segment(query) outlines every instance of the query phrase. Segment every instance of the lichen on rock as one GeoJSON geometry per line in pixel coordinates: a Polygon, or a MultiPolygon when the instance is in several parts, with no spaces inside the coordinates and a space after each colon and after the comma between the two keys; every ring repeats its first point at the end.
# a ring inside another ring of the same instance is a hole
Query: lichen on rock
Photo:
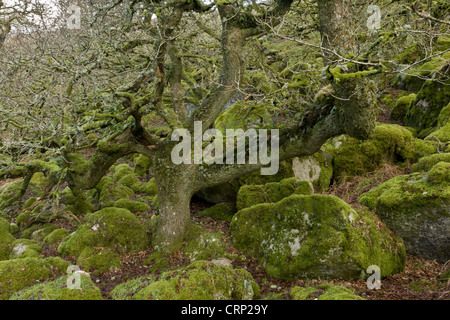
{"type": "Polygon", "coordinates": [[[251,299],[259,294],[259,287],[249,272],[243,269],[234,269],[229,267],[219,266],[211,262],[205,261],[197,261],[185,267],[174,271],[164,272],[159,279],[138,292],[133,297],[134,300],[231,300],[242,300],[251,299]]]}
{"type": "MultiPolygon", "coordinates": [[[[403,238],[408,252],[427,259],[435,259],[441,262],[446,262],[450,256],[450,248],[448,244],[450,240],[449,230],[450,226],[450,195],[449,162],[437,162],[426,172],[418,172],[407,175],[398,176],[383,183],[361,196],[360,203],[373,209],[383,222],[387,224],[391,230],[395,232],[403,238]]],[[[435,155],[419,163],[416,168],[426,169],[439,157],[435,155]]]]}
{"type": "Polygon", "coordinates": [[[12,248],[11,253],[9,257],[9,259],[15,259],[33,257],[39,258],[42,251],[42,248],[37,241],[25,239],[18,239],[13,242],[11,246],[12,248]]]}
{"type": "Polygon", "coordinates": [[[299,194],[308,195],[313,193],[312,187],[308,181],[301,181],[296,178],[288,178],[290,179],[285,179],[279,182],[268,183],[263,185],[245,185],[240,188],[237,197],[237,209],[240,210],[261,203],[270,203],[277,202],[293,194],[299,194]]]}
{"type": "Polygon", "coordinates": [[[265,203],[246,208],[238,212],[233,219],[231,225],[231,233],[235,248],[248,255],[257,258],[269,275],[284,280],[293,280],[301,278],[340,278],[345,279],[361,277],[368,266],[377,265],[381,267],[383,277],[403,270],[405,262],[405,251],[401,239],[393,235],[382,223],[365,211],[357,211],[353,209],[345,202],[334,196],[316,195],[292,195],[276,203],[272,204],[265,203]]]}
{"type": "Polygon", "coordinates": [[[86,223],[80,226],[77,231],[65,238],[58,248],[58,252],[63,255],[74,255],[79,256],[86,247],[103,247],[117,250],[119,252],[138,252],[146,249],[149,243],[144,227],[139,221],[137,217],[129,211],[125,209],[108,207],[94,213],[86,215],[86,223]]]}
{"type": "Polygon", "coordinates": [[[207,233],[205,232],[190,240],[183,249],[184,255],[188,257],[192,262],[198,260],[209,260],[214,258],[218,258],[222,256],[226,250],[225,237],[220,233],[207,233]]]}

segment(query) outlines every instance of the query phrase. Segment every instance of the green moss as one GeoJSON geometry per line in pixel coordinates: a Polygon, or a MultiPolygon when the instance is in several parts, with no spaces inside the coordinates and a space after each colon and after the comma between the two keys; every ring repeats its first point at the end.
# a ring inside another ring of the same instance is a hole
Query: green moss
{"type": "Polygon", "coordinates": [[[157,188],[155,180],[155,178],[153,178],[148,181],[149,182],[143,183],[141,183],[133,185],[133,190],[135,190],[135,192],[141,193],[146,195],[153,196],[157,194],[157,188]]]}
{"type": "Polygon", "coordinates": [[[148,270],[151,272],[161,272],[161,270],[165,270],[170,264],[168,255],[164,252],[155,251],[148,258],[144,260],[144,264],[147,265],[151,265],[148,270]]]}
{"type": "Polygon", "coordinates": [[[322,191],[327,191],[330,185],[333,175],[333,170],[332,157],[327,154],[323,152],[317,152],[311,156],[298,158],[294,158],[292,165],[294,176],[299,180],[310,181],[312,184],[315,190],[322,191]]]}
{"type": "Polygon", "coordinates": [[[120,252],[136,252],[145,250],[149,243],[145,230],[137,217],[126,209],[109,207],[86,216],[87,222],[79,227],[77,231],[67,238],[59,245],[58,252],[64,255],[74,255],[79,256],[85,247],[103,247],[117,250],[120,252]]]}
{"type": "Polygon", "coordinates": [[[417,163],[412,166],[411,170],[414,172],[423,171],[427,172],[428,171],[435,165],[440,162],[450,162],[450,153],[441,153],[439,154],[435,154],[424,157],[420,159],[417,163]]]}
{"type": "Polygon", "coordinates": [[[280,162],[279,167],[279,171],[274,175],[261,176],[260,171],[256,171],[245,175],[239,178],[239,183],[242,187],[242,185],[262,185],[268,183],[275,182],[279,182],[284,179],[294,177],[294,172],[292,166],[292,160],[285,160],[280,162]]]}
{"type": "Polygon", "coordinates": [[[128,199],[124,198],[119,200],[114,203],[114,207],[127,209],[128,210],[133,213],[144,212],[149,211],[150,207],[146,204],[142,202],[128,199]]]}
{"type": "Polygon", "coordinates": [[[139,179],[133,174],[135,173],[129,173],[131,174],[127,174],[124,176],[119,180],[118,179],[118,183],[131,188],[135,191],[133,187],[135,185],[140,185],[141,183],[139,179]]]}
{"type": "Polygon", "coordinates": [[[31,197],[27,200],[26,200],[22,207],[23,210],[32,206],[37,199],[36,197],[31,197]]]}
{"type": "Polygon", "coordinates": [[[61,228],[59,228],[54,230],[46,236],[43,240],[43,245],[52,245],[56,243],[61,240],[68,235],[69,235],[69,231],[66,231],[68,230],[61,228]]]}
{"type": "Polygon", "coordinates": [[[37,282],[42,281],[48,278],[52,275],[50,263],[40,258],[25,258],[23,259],[17,259],[4,261],[0,261],[0,300],[8,300],[12,294],[24,288],[31,286],[37,282]]]}
{"type": "Polygon", "coordinates": [[[184,255],[188,257],[191,261],[202,260],[208,260],[221,257],[225,252],[226,248],[224,236],[220,233],[203,233],[188,242],[186,246],[183,249],[184,255]]]}
{"type": "Polygon", "coordinates": [[[199,212],[198,215],[201,217],[210,217],[216,220],[222,220],[230,222],[232,218],[237,211],[235,203],[231,202],[223,202],[225,203],[220,203],[199,212]]]}
{"type": "Polygon", "coordinates": [[[410,46],[401,52],[395,59],[398,63],[403,64],[411,64],[415,62],[420,58],[422,57],[422,53],[420,49],[420,46],[416,43],[415,43],[410,46]]]}
{"type": "Polygon", "coordinates": [[[402,121],[406,114],[411,104],[415,99],[417,94],[413,93],[412,94],[405,96],[400,97],[396,102],[391,111],[390,116],[391,119],[397,121],[402,121]]]}
{"type": "Polygon", "coordinates": [[[25,230],[21,233],[21,238],[26,239],[30,239],[38,241],[38,242],[42,242],[45,237],[46,237],[55,230],[58,228],[55,225],[48,223],[44,224],[37,224],[25,230]]]}
{"type": "Polygon", "coordinates": [[[432,175],[420,173],[398,176],[383,183],[361,196],[358,202],[373,209],[383,222],[387,224],[389,228],[404,239],[408,252],[427,259],[434,259],[445,262],[450,254],[448,243],[449,239],[447,222],[450,215],[450,184],[448,180],[448,171],[446,163],[437,163],[432,175]]]}
{"type": "Polygon", "coordinates": [[[42,247],[39,244],[39,243],[33,240],[23,239],[17,239],[11,244],[12,250],[9,259],[18,259],[32,257],[39,258],[42,251],[42,247]]]}
{"type": "Polygon", "coordinates": [[[0,218],[0,261],[2,260],[6,260],[8,259],[12,249],[12,245],[15,240],[14,236],[10,233],[10,226],[9,222],[5,219],[4,218],[0,218]]]}
{"type": "Polygon", "coordinates": [[[290,295],[294,300],[311,300],[315,299],[322,300],[365,300],[359,296],[355,294],[353,290],[340,286],[334,285],[329,283],[325,283],[317,287],[319,288],[311,287],[312,286],[302,287],[296,286],[291,290],[290,295]],[[315,297],[318,296],[318,298],[315,297]]]}
{"type": "Polygon", "coordinates": [[[9,300],[103,300],[100,290],[92,281],[88,275],[80,274],[80,289],[70,289],[66,286],[69,279],[69,275],[62,276],[54,280],[33,286],[16,293],[9,300]]]}
{"type": "Polygon", "coordinates": [[[159,280],[154,282],[134,295],[132,299],[139,300],[215,300],[231,299],[235,300],[250,299],[259,294],[259,287],[248,272],[243,269],[234,269],[227,267],[217,265],[211,262],[203,261],[196,261],[190,265],[174,272],[169,272],[162,274],[159,280]]]}
{"type": "Polygon", "coordinates": [[[133,174],[133,169],[127,164],[120,164],[116,166],[115,165],[114,170],[113,177],[114,181],[118,182],[124,177],[130,174],[133,174]]]}
{"type": "Polygon", "coordinates": [[[441,111],[438,118],[438,126],[442,127],[443,126],[448,122],[450,121],[450,101],[441,111]]]}
{"type": "Polygon", "coordinates": [[[151,164],[151,159],[143,155],[138,155],[140,156],[136,157],[134,161],[135,161],[134,173],[139,176],[145,176],[149,171],[151,164]]]}
{"type": "Polygon", "coordinates": [[[340,286],[331,286],[317,299],[320,300],[364,300],[363,298],[355,294],[353,290],[340,286]]]}
{"type": "Polygon", "coordinates": [[[296,286],[291,290],[290,295],[293,299],[294,300],[310,300],[312,296],[312,294],[316,292],[317,290],[313,287],[302,287],[296,286]]]}
{"type": "Polygon", "coordinates": [[[433,184],[442,184],[446,182],[450,183],[450,162],[439,162],[431,168],[428,174],[427,180],[433,184]]]}
{"type": "Polygon", "coordinates": [[[450,36],[439,36],[436,41],[437,49],[441,51],[444,51],[450,49],[450,36]]]}
{"type": "Polygon", "coordinates": [[[48,257],[44,259],[44,260],[50,264],[52,268],[57,270],[58,272],[62,274],[67,273],[67,269],[72,265],[72,263],[59,257],[48,257]]]}
{"type": "Polygon", "coordinates": [[[312,194],[312,189],[310,184],[306,181],[300,181],[295,178],[288,178],[290,179],[285,179],[280,182],[268,183],[264,185],[245,185],[240,188],[238,193],[236,206],[238,210],[252,206],[260,203],[273,202],[277,202],[293,194],[302,194],[307,195],[312,194]]]}
{"type": "Polygon", "coordinates": [[[410,286],[412,291],[419,292],[429,292],[436,291],[443,287],[445,287],[445,284],[440,283],[431,281],[428,281],[424,279],[420,279],[422,280],[413,281],[409,283],[409,287],[410,286]]]}
{"type": "Polygon", "coordinates": [[[274,111],[275,107],[268,104],[259,103],[255,104],[252,102],[237,101],[233,106],[219,114],[214,123],[214,127],[222,132],[225,138],[226,133],[226,129],[243,129],[244,131],[251,126],[267,126],[273,124],[273,119],[270,112],[274,111]]]}
{"type": "Polygon", "coordinates": [[[141,290],[148,286],[156,280],[154,278],[151,274],[146,276],[138,277],[138,278],[127,281],[118,285],[111,291],[110,295],[113,300],[131,300],[134,295],[141,290]]]}
{"type": "Polygon", "coordinates": [[[445,271],[439,276],[440,281],[441,280],[447,281],[450,280],[450,269],[449,269],[445,271]]]}
{"type": "Polygon", "coordinates": [[[292,195],[274,204],[260,204],[241,210],[236,214],[231,223],[231,233],[235,248],[248,255],[257,258],[269,275],[284,280],[292,280],[300,278],[357,278],[361,276],[361,272],[371,264],[379,265],[385,276],[403,270],[405,261],[405,252],[400,239],[393,236],[386,227],[376,221],[364,211],[358,212],[337,197],[321,195],[292,195]]]}
{"type": "Polygon", "coordinates": [[[344,180],[359,175],[364,175],[365,173],[373,171],[386,162],[393,163],[414,159],[416,155],[414,148],[414,139],[410,131],[398,125],[386,124],[380,124],[376,126],[375,132],[371,138],[365,141],[361,141],[349,137],[335,149],[332,145],[325,150],[333,156],[333,164],[335,177],[339,180],[344,180]]]}
{"type": "Polygon", "coordinates": [[[10,233],[13,235],[17,234],[19,232],[19,228],[16,223],[11,223],[10,226],[10,233]]]}
{"type": "Polygon", "coordinates": [[[81,253],[77,261],[77,265],[78,265],[84,270],[89,272],[93,272],[94,276],[104,272],[116,269],[120,269],[122,266],[120,256],[116,253],[108,249],[95,249],[90,247],[86,247],[81,253]]]}
{"type": "Polygon", "coordinates": [[[135,196],[135,192],[129,187],[123,185],[119,183],[116,183],[112,181],[106,181],[102,186],[100,193],[99,200],[99,204],[101,208],[107,207],[114,206],[115,201],[122,199],[129,199],[135,196]]]}
{"type": "Polygon", "coordinates": [[[372,70],[356,71],[358,72],[350,73],[344,73],[340,72],[342,71],[341,67],[336,67],[329,70],[336,82],[343,80],[356,78],[358,79],[372,75],[379,73],[380,71],[376,69],[372,70]]]}
{"type": "MultiPolygon", "coordinates": [[[[13,182],[8,183],[0,187],[0,208],[6,211],[11,209],[12,202],[20,192],[23,183],[23,179],[20,179],[13,182]]],[[[27,190],[27,194],[31,195],[31,197],[40,197],[44,196],[44,190],[40,187],[34,183],[30,181],[27,190]]],[[[14,205],[13,209],[17,208],[14,205]]]]}
{"type": "Polygon", "coordinates": [[[437,138],[441,144],[444,143],[446,144],[450,142],[450,122],[446,122],[442,127],[435,131],[431,133],[429,139],[432,139],[437,138]]]}
{"type": "Polygon", "coordinates": [[[404,119],[405,124],[421,130],[434,127],[438,124],[438,118],[441,111],[448,103],[450,100],[450,90],[449,83],[445,84],[435,81],[428,80],[424,84],[422,88],[417,95],[416,99],[412,103],[404,119]]]}
{"type": "Polygon", "coordinates": [[[429,140],[415,139],[413,142],[414,160],[420,159],[427,156],[431,155],[437,152],[438,152],[439,147],[437,142],[433,140],[429,140]]]}

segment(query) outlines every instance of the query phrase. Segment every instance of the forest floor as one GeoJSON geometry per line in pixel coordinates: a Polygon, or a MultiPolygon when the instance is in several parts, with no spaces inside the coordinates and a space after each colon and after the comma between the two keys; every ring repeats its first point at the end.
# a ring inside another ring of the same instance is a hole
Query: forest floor
{"type": "MultiPolygon", "coordinates": [[[[250,272],[261,288],[261,293],[254,299],[287,300],[291,299],[289,293],[294,286],[314,286],[319,290],[313,294],[319,296],[321,292],[317,285],[327,282],[353,289],[360,296],[369,300],[450,300],[450,282],[440,280],[438,276],[450,267],[450,261],[444,264],[435,261],[427,260],[408,254],[405,268],[403,272],[388,277],[381,280],[381,290],[369,290],[365,280],[300,280],[288,282],[276,279],[269,276],[255,259],[244,255],[236,251],[231,244],[230,223],[216,220],[208,217],[200,217],[197,213],[213,205],[195,197],[191,204],[191,220],[201,226],[208,232],[214,233],[219,232],[224,235],[229,249],[225,252],[238,258],[233,259],[232,263],[235,268],[243,268],[250,272]]],[[[111,299],[110,292],[119,284],[132,279],[150,274],[157,275],[160,271],[150,271],[152,265],[143,263],[154,252],[150,249],[137,253],[121,254],[122,268],[113,270],[96,275],[91,274],[93,281],[100,289],[105,299],[111,299]]],[[[359,176],[336,185],[332,185],[325,194],[337,196],[356,208],[361,208],[357,201],[360,196],[377,185],[396,176],[409,173],[409,167],[400,167],[393,165],[387,164],[376,171],[363,176],[359,176]],[[360,183],[366,179],[371,179],[370,185],[360,183]]],[[[168,267],[164,271],[177,269],[188,265],[191,261],[183,255],[182,249],[169,257],[168,267]]],[[[56,225],[73,232],[77,226],[67,219],[62,219],[52,222],[56,225]]],[[[378,121],[385,123],[395,123],[389,120],[390,109],[383,105],[380,111],[378,121]]],[[[44,246],[42,257],[56,256],[59,243],[49,246],[44,246]]],[[[151,218],[156,213],[154,208],[149,212],[137,213],[142,222],[151,218]]],[[[76,257],[70,257],[66,258],[76,265],[76,257]]],[[[142,180],[149,180],[152,176],[146,176],[142,180]]],[[[12,181],[0,181],[0,185],[12,181]]],[[[391,91],[391,95],[395,96],[396,92],[391,91]]]]}
{"type": "MultiPolygon", "coordinates": [[[[254,299],[285,300],[291,299],[289,293],[294,286],[316,286],[327,282],[353,289],[355,293],[368,300],[450,300],[450,282],[439,280],[439,275],[450,266],[433,261],[423,259],[412,255],[407,255],[406,269],[402,272],[381,280],[381,290],[369,290],[365,280],[300,280],[288,282],[276,279],[269,276],[255,259],[247,257],[236,251],[230,246],[226,253],[240,257],[232,260],[234,268],[243,268],[250,272],[260,287],[262,292],[254,299]]],[[[92,279],[100,289],[105,299],[111,299],[110,292],[119,284],[132,279],[150,274],[157,275],[158,271],[150,271],[151,265],[147,265],[143,262],[152,254],[152,248],[148,250],[136,253],[122,254],[121,258],[123,267],[96,275],[91,274],[92,279]]],[[[199,217],[197,213],[212,205],[196,198],[191,204],[191,218],[196,224],[200,225],[208,232],[219,232],[225,235],[227,243],[231,244],[229,222],[215,220],[208,217],[199,217]]],[[[169,256],[169,267],[163,271],[178,269],[191,263],[181,250],[169,256]]],[[[44,246],[43,257],[56,256],[58,244],[50,246],[44,246]]],[[[60,226],[69,229],[74,229],[74,226],[68,225],[68,220],[59,220],[60,226]]],[[[69,258],[75,265],[76,257],[69,258]]],[[[148,213],[140,218],[147,219],[148,213]]],[[[320,296],[320,290],[315,293],[320,296]]]]}

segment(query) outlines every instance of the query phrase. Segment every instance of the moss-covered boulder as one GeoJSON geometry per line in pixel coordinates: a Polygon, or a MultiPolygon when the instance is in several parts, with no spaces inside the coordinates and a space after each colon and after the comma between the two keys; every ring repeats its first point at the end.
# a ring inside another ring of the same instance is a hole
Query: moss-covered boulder
{"type": "Polygon", "coordinates": [[[12,249],[12,245],[15,240],[14,236],[10,233],[10,224],[6,219],[2,218],[0,218],[0,261],[8,259],[12,249]]]}
{"type": "Polygon", "coordinates": [[[13,242],[11,246],[12,246],[11,255],[10,253],[9,259],[14,259],[32,257],[39,258],[42,251],[42,248],[37,241],[25,239],[18,239],[13,242]]]}
{"type": "Polygon", "coordinates": [[[52,276],[51,265],[47,260],[39,258],[25,258],[23,259],[16,259],[4,261],[0,261],[0,300],[8,300],[12,294],[24,288],[31,286],[37,282],[41,282],[52,276]]]}
{"type": "Polygon", "coordinates": [[[326,152],[331,154],[333,157],[334,174],[336,179],[341,180],[359,175],[363,175],[368,172],[374,171],[384,163],[395,163],[416,158],[416,153],[413,135],[409,130],[401,126],[390,124],[378,124],[373,135],[369,140],[362,141],[346,136],[338,141],[326,145],[326,152]]]}
{"type": "Polygon", "coordinates": [[[155,281],[154,276],[150,275],[146,275],[138,278],[127,281],[118,285],[111,291],[110,295],[113,300],[131,300],[134,295],[141,290],[148,286],[155,281]]]}
{"type": "Polygon", "coordinates": [[[230,299],[237,300],[243,300],[250,299],[259,294],[259,287],[252,277],[250,273],[243,269],[233,269],[229,267],[220,266],[211,262],[203,261],[196,261],[190,265],[175,271],[163,273],[158,280],[154,282],[134,295],[132,299],[139,300],[226,300],[230,299]]]}
{"type": "MultiPolygon", "coordinates": [[[[438,117],[441,111],[450,101],[450,81],[442,82],[443,81],[428,80],[422,86],[415,99],[411,104],[404,119],[406,125],[414,127],[419,130],[423,130],[427,128],[435,127],[438,121],[438,117]]],[[[426,72],[427,69],[431,69],[437,71],[442,70],[438,67],[447,68],[447,75],[449,71],[448,67],[442,67],[441,63],[448,63],[450,56],[450,52],[445,54],[447,61],[442,61],[442,59],[434,60],[422,66],[422,72],[426,72]]]]}
{"type": "Polygon", "coordinates": [[[332,157],[324,152],[318,152],[313,155],[308,157],[294,158],[292,164],[293,173],[295,178],[299,180],[307,181],[311,182],[314,189],[318,191],[326,191],[330,185],[333,175],[333,170],[332,157]]]}
{"type": "Polygon", "coordinates": [[[341,286],[334,285],[329,283],[324,283],[316,288],[311,286],[303,287],[296,286],[291,290],[290,295],[294,300],[312,300],[316,299],[321,300],[364,300],[363,298],[355,294],[355,292],[351,289],[341,286]]]}
{"type": "Polygon", "coordinates": [[[219,203],[199,212],[198,215],[201,217],[210,217],[216,220],[222,220],[230,222],[235,213],[237,212],[236,205],[234,202],[225,202],[223,203],[219,203]]]}
{"type": "Polygon", "coordinates": [[[293,195],[273,204],[261,204],[239,211],[232,220],[231,231],[234,247],[244,253],[258,259],[268,274],[276,278],[287,280],[292,280],[302,278],[336,278],[345,279],[361,277],[369,265],[378,265],[382,271],[382,276],[386,276],[403,270],[405,262],[405,250],[401,239],[393,235],[388,228],[367,211],[357,211],[337,197],[321,195],[293,195]]]}
{"type": "Polygon", "coordinates": [[[61,258],[62,257],[58,257],[54,256],[56,257],[48,257],[44,259],[44,260],[50,264],[54,273],[57,272],[55,273],[63,274],[68,272],[68,268],[72,265],[72,263],[68,261],[61,258]]]}
{"type": "Polygon", "coordinates": [[[138,184],[133,185],[133,189],[138,193],[144,194],[148,196],[153,196],[157,194],[157,189],[156,182],[155,178],[151,178],[148,182],[145,182],[138,184]]]}
{"type": "Polygon", "coordinates": [[[295,178],[288,178],[290,179],[285,179],[280,182],[268,183],[264,185],[245,185],[240,188],[237,197],[237,201],[236,205],[238,210],[252,206],[261,203],[272,203],[277,202],[293,194],[298,194],[309,195],[313,193],[312,187],[308,181],[301,181],[295,178]]]}
{"type": "Polygon", "coordinates": [[[86,247],[103,247],[117,250],[119,252],[138,252],[146,249],[149,243],[144,227],[139,221],[137,217],[129,211],[125,209],[108,207],[94,213],[86,215],[86,223],[79,227],[77,231],[65,238],[58,248],[58,252],[63,255],[74,255],[79,256],[86,247]]]}
{"type": "Polygon", "coordinates": [[[408,175],[398,176],[379,185],[361,197],[358,202],[373,209],[383,222],[387,224],[391,230],[395,232],[403,238],[408,252],[427,259],[435,259],[441,262],[446,262],[450,256],[450,232],[450,182],[449,178],[450,164],[445,162],[438,162],[426,173],[419,172],[408,175]]]}
{"type": "MultiPolygon", "coordinates": [[[[8,183],[0,187],[0,210],[1,210],[7,213],[11,213],[15,210],[17,206],[16,206],[14,201],[17,200],[17,195],[19,195],[23,184],[23,179],[18,179],[18,180],[8,183]]],[[[27,197],[43,197],[44,193],[43,189],[33,181],[30,181],[26,193],[27,197]]]]}
{"type": "Polygon", "coordinates": [[[419,172],[421,171],[426,172],[430,170],[433,166],[440,162],[450,162],[450,153],[442,153],[438,154],[435,154],[424,157],[420,159],[417,163],[412,166],[411,170],[414,172],[419,172]]]}
{"type": "Polygon", "coordinates": [[[34,240],[40,242],[55,230],[58,229],[56,226],[50,223],[45,223],[47,224],[36,224],[31,227],[26,229],[22,232],[20,237],[24,239],[29,239],[34,240]]]}
{"type": "Polygon", "coordinates": [[[416,98],[416,94],[415,93],[411,93],[410,95],[403,96],[398,99],[395,103],[390,113],[390,119],[394,120],[395,121],[403,121],[403,119],[406,115],[409,108],[411,104],[415,99],[416,98]]]}
{"type": "Polygon", "coordinates": [[[104,177],[105,181],[101,181],[101,185],[99,193],[98,203],[101,208],[109,207],[113,207],[116,201],[122,199],[130,199],[134,197],[135,193],[133,189],[120,183],[115,181],[109,177],[104,177]]]}
{"type": "Polygon", "coordinates": [[[437,139],[442,146],[444,151],[449,152],[448,147],[450,144],[450,122],[446,122],[443,126],[432,132],[427,136],[427,139],[437,139]]]}
{"type": "Polygon", "coordinates": [[[225,252],[226,248],[224,236],[220,233],[203,233],[193,239],[191,239],[183,249],[184,255],[188,257],[192,262],[198,260],[209,260],[215,258],[221,257],[225,252]]]}
{"type": "Polygon", "coordinates": [[[109,249],[99,249],[95,248],[87,247],[81,253],[77,261],[77,265],[79,265],[82,269],[86,271],[91,272],[96,275],[108,271],[121,268],[122,266],[121,260],[119,254],[109,249]]]}
{"type": "Polygon", "coordinates": [[[442,126],[448,122],[450,121],[450,101],[441,111],[438,118],[438,126],[442,126]]]}
{"type": "Polygon", "coordinates": [[[56,243],[64,238],[68,235],[69,235],[69,231],[63,228],[59,228],[55,229],[44,238],[42,242],[43,245],[52,245],[56,243]]]}
{"type": "Polygon", "coordinates": [[[144,176],[149,172],[151,164],[151,159],[143,155],[138,155],[134,160],[135,165],[134,168],[134,173],[139,176],[144,176]]]}
{"type": "Polygon", "coordinates": [[[139,201],[138,201],[125,198],[119,200],[114,203],[114,207],[127,209],[128,210],[133,213],[143,212],[151,210],[150,209],[150,208],[146,203],[139,201]]]}
{"type": "Polygon", "coordinates": [[[10,300],[103,300],[100,290],[92,281],[89,275],[83,274],[80,273],[80,288],[75,288],[71,289],[67,285],[70,276],[68,275],[62,276],[54,280],[34,285],[18,292],[11,296],[10,300]]]}

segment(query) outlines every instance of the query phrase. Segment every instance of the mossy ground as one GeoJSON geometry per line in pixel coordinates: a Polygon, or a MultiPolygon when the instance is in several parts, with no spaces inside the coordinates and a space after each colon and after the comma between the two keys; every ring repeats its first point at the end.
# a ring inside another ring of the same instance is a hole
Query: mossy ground
{"type": "Polygon", "coordinates": [[[94,284],[89,276],[83,274],[79,274],[79,288],[70,289],[67,285],[70,276],[62,276],[52,281],[46,282],[32,286],[16,293],[9,300],[103,300],[101,293],[98,287],[94,284]]]}
{"type": "Polygon", "coordinates": [[[352,300],[364,300],[363,298],[355,294],[354,290],[352,290],[342,286],[339,286],[328,283],[324,283],[316,287],[306,286],[308,287],[300,287],[296,286],[291,290],[290,295],[294,300],[352,300]]]}
{"type": "Polygon", "coordinates": [[[233,299],[237,300],[246,299],[250,299],[259,294],[259,287],[249,273],[242,269],[234,269],[227,267],[218,266],[211,262],[202,261],[198,261],[186,267],[175,272],[170,272],[162,274],[158,280],[136,293],[132,298],[136,300],[157,300],[161,299],[178,300],[194,300],[233,299]]]}

